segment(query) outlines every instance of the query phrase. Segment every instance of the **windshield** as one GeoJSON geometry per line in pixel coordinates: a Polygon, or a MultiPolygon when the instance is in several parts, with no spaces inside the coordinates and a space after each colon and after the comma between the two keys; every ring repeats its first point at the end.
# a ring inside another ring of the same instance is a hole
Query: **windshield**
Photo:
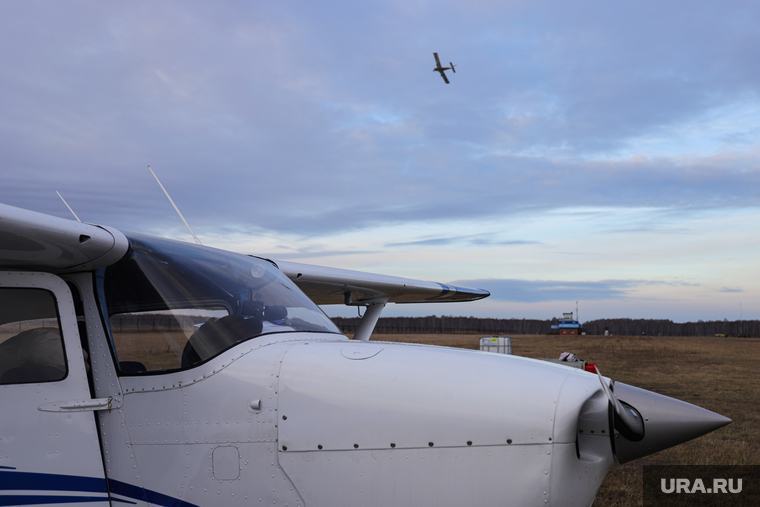
{"type": "Polygon", "coordinates": [[[121,373],[137,373],[190,367],[214,356],[242,341],[264,334],[298,331],[340,333],[328,317],[270,261],[206,247],[140,235],[129,235],[131,249],[127,256],[105,270],[103,288],[112,334],[121,373]]]}

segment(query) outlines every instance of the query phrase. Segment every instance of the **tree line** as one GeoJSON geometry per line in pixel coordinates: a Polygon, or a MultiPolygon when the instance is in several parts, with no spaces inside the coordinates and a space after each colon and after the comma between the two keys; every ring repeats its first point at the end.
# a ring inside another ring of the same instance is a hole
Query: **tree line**
{"type": "Polygon", "coordinates": [[[607,328],[611,334],[622,335],[674,336],[714,336],[718,335],[755,337],[760,336],[760,320],[729,321],[725,319],[721,321],[703,321],[679,323],[664,319],[635,319],[617,318],[615,319],[599,319],[583,323],[582,327],[588,334],[603,335],[607,328]]]}
{"type": "MultiPolygon", "coordinates": [[[[380,318],[375,328],[375,332],[396,334],[403,333],[481,333],[485,335],[512,334],[550,334],[552,325],[558,324],[558,318],[545,320],[535,319],[502,319],[446,316],[430,316],[426,317],[390,317],[380,318]]],[[[717,335],[738,336],[760,336],[760,320],[730,321],[703,321],[679,323],[663,319],[638,319],[616,318],[592,320],[581,324],[581,329],[590,335],[604,335],[606,330],[612,335],[683,336],[713,336],[717,335]]],[[[333,317],[333,321],[343,333],[354,333],[362,319],[358,317],[333,317]]]]}

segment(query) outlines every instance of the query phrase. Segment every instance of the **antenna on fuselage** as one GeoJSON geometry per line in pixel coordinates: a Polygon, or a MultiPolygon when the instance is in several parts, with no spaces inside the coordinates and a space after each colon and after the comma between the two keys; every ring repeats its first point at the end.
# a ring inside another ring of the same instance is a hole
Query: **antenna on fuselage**
{"type": "Polygon", "coordinates": [[[190,232],[194,239],[196,244],[203,245],[199,239],[193,231],[188,223],[172,199],[167,191],[161,183],[159,179],[155,173],[152,169],[150,165],[147,165],[148,168],[153,175],[159,185],[176,211],[190,232]]]}
{"type": "Polygon", "coordinates": [[[79,223],[83,223],[76,214],[73,210],[58,191],[56,191],[56,192],[59,197],[63,202],[76,219],[79,223]]]}

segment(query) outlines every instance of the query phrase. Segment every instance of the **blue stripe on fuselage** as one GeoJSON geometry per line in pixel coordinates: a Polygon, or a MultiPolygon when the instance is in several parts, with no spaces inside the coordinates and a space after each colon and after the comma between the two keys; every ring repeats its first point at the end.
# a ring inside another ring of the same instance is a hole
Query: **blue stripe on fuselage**
{"type": "MultiPolygon", "coordinates": [[[[16,493],[12,495],[2,495],[3,490],[22,491],[62,491],[86,493],[98,493],[107,494],[106,479],[100,478],[55,474],[11,471],[5,470],[16,470],[11,467],[0,467],[0,506],[15,505],[26,505],[52,503],[66,503],[108,501],[108,497],[80,496],[62,496],[20,495],[16,493]]],[[[109,478],[108,483],[111,494],[117,495],[166,507],[197,507],[196,505],[170,496],[109,478]]],[[[133,504],[134,502],[111,497],[111,501],[133,504]]]]}
{"type": "Polygon", "coordinates": [[[103,493],[107,493],[106,482],[104,478],[99,478],[54,474],[11,471],[0,471],[0,490],[73,491],[103,493]]]}
{"type": "Polygon", "coordinates": [[[40,505],[53,504],[81,503],[90,502],[108,502],[108,497],[74,496],[50,495],[4,495],[0,494],[0,506],[40,505]]]}
{"type": "Polygon", "coordinates": [[[156,505],[168,507],[199,507],[194,504],[160,493],[109,478],[108,483],[112,494],[115,494],[144,501],[156,505]]]}

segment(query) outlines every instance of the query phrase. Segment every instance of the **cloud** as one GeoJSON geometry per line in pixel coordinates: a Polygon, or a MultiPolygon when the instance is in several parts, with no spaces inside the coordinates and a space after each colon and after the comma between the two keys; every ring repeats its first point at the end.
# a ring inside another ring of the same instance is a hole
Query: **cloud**
{"type": "MultiPolygon", "coordinates": [[[[379,224],[502,216],[566,206],[569,199],[590,206],[695,208],[757,205],[758,153],[744,143],[743,152],[683,161],[673,156],[642,159],[599,159],[599,154],[630,148],[634,140],[665,134],[727,104],[751,100],[756,90],[753,51],[745,45],[758,36],[742,19],[758,9],[749,3],[689,8],[688,23],[683,20],[684,7],[626,6],[600,10],[592,1],[572,6],[480,3],[474,8],[418,6],[412,9],[393,3],[343,7],[339,17],[302,3],[298,9],[230,3],[212,11],[201,3],[157,6],[138,2],[135,7],[106,6],[40,10],[18,4],[5,4],[2,43],[11,50],[1,52],[0,161],[14,177],[3,183],[0,200],[46,212],[63,213],[51,195],[58,189],[94,220],[135,229],[125,218],[159,228],[172,224],[144,166],[150,162],[198,228],[228,222],[308,235],[373,227],[379,224]],[[455,83],[445,87],[432,72],[432,47],[460,64],[455,83]],[[437,42],[443,33],[452,34],[442,48],[437,42]]],[[[746,132],[729,132],[731,139],[752,139],[746,132]]]]}
{"type": "Polygon", "coordinates": [[[323,257],[338,257],[360,255],[373,254],[377,253],[376,251],[364,250],[319,250],[315,251],[307,249],[299,249],[295,252],[288,252],[265,255],[262,256],[278,260],[307,259],[313,259],[323,257]]]}
{"type": "Polygon", "coordinates": [[[455,237],[436,237],[410,241],[388,243],[384,245],[387,248],[405,247],[446,246],[459,244],[463,245],[484,246],[509,246],[532,245],[538,244],[538,241],[524,240],[502,240],[489,237],[467,236],[457,236],[455,237]]]}
{"type": "Polygon", "coordinates": [[[589,281],[526,280],[514,279],[477,279],[473,280],[457,280],[451,284],[468,287],[480,287],[485,288],[491,292],[490,300],[525,303],[581,301],[616,300],[622,300],[636,298],[634,291],[641,286],[650,285],[665,285],[669,283],[655,280],[611,280],[589,281]]]}
{"type": "MultiPolygon", "coordinates": [[[[180,3],[131,2],[129,5],[81,1],[74,5],[0,2],[0,163],[3,169],[0,202],[70,218],[54,191],[60,191],[83,220],[145,233],[185,235],[170,205],[144,166],[151,164],[200,238],[269,238],[266,249],[286,256],[340,256],[354,248],[374,256],[380,247],[412,253],[432,247],[472,257],[473,280],[495,272],[481,267],[475,251],[539,245],[544,252],[561,250],[573,233],[551,227],[558,214],[602,225],[595,234],[625,233],[658,244],[662,236],[700,233],[696,221],[704,215],[760,207],[760,4],[751,1],[589,2],[477,0],[469,3],[331,1],[326,4],[227,1],[212,5],[193,0],[180,3]],[[433,70],[432,51],[459,65],[447,86],[433,70]],[[385,240],[377,232],[413,225],[424,232],[388,236],[385,240]],[[497,235],[473,232],[471,224],[502,223],[497,235]],[[299,251],[322,238],[341,236],[342,244],[299,251]],[[273,248],[271,238],[288,237],[289,247],[273,248]],[[628,217],[625,211],[649,210],[645,218],[628,217]],[[371,247],[357,238],[375,237],[371,247]]],[[[574,291],[593,297],[628,297],[636,287],[623,282],[629,273],[605,275],[620,283],[592,282],[590,286],[515,284],[507,288],[533,298],[558,298],[574,291]]]]}

